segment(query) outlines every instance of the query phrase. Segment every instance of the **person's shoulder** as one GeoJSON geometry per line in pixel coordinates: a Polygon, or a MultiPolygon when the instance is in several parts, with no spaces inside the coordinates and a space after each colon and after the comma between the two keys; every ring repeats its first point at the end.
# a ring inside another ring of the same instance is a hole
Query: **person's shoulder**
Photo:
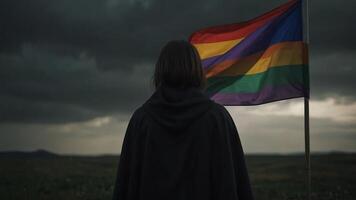
{"type": "Polygon", "coordinates": [[[142,105],[138,107],[134,110],[134,111],[131,117],[132,118],[141,118],[145,115],[145,111],[143,105],[142,105]]]}
{"type": "MultiPolygon", "coordinates": [[[[209,115],[209,118],[208,118],[213,126],[217,126],[219,128],[217,129],[222,128],[221,130],[228,128],[230,131],[231,129],[231,128],[235,126],[234,120],[226,108],[222,105],[214,102],[214,103],[211,107],[209,115]]],[[[220,132],[222,131],[217,131],[220,132]]]]}
{"type": "Polygon", "coordinates": [[[215,116],[223,116],[225,117],[230,116],[229,112],[227,110],[224,106],[213,101],[212,101],[211,105],[210,114],[211,114],[215,116]]]}
{"type": "Polygon", "coordinates": [[[132,112],[130,119],[130,123],[138,124],[141,123],[145,115],[145,112],[143,107],[142,105],[138,107],[132,112]]]}

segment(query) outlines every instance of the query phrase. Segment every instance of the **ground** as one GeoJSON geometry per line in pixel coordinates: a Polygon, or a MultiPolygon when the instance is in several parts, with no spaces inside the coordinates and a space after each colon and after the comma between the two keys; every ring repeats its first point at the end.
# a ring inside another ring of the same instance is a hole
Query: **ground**
{"type": "MultiPolygon", "coordinates": [[[[76,199],[95,200],[107,200],[111,199],[118,160],[119,156],[106,156],[92,157],[70,156],[42,155],[38,156],[12,155],[0,155],[0,199],[9,200],[15,199],[30,200],[44,200],[48,199],[53,200],[72,200],[76,199]]],[[[305,199],[305,174],[304,159],[303,155],[247,155],[247,163],[256,200],[294,200],[305,199]]],[[[356,154],[352,154],[332,153],[334,154],[317,155],[313,155],[311,159],[312,173],[312,199],[333,200],[352,200],[356,199],[356,154]]]]}

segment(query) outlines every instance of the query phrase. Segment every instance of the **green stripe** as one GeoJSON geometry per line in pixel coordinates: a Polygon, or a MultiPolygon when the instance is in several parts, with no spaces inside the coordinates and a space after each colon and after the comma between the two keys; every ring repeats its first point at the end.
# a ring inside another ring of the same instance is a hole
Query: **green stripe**
{"type": "Polygon", "coordinates": [[[241,92],[252,93],[260,91],[263,87],[268,86],[277,86],[288,85],[296,83],[303,84],[309,87],[307,72],[308,65],[289,65],[283,66],[273,67],[262,73],[254,74],[250,75],[228,76],[218,76],[212,77],[207,80],[208,85],[207,92],[212,93],[220,92],[224,93],[241,92]]]}

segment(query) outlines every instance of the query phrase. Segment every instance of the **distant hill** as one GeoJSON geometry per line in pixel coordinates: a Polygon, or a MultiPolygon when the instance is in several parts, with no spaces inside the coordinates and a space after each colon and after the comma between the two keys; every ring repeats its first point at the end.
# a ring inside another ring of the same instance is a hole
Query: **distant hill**
{"type": "Polygon", "coordinates": [[[46,150],[40,149],[33,151],[1,151],[0,154],[0,158],[5,158],[3,157],[10,158],[53,158],[61,156],[59,155],[54,153],[46,150]]]}

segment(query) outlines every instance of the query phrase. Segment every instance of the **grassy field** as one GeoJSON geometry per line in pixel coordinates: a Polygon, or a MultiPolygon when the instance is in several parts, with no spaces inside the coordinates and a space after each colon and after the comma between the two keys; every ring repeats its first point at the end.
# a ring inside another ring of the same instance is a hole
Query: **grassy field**
{"type": "MultiPolygon", "coordinates": [[[[83,157],[75,156],[63,156],[49,155],[45,154],[36,155],[0,155],[0,199],[8,200],[17,199],[25,200],[27,199],[40,200],[44,199],[59,200],[63,199],[68,200],[80,199],[87,200],[107,200],[111,199],[117,164],[118,160],[118,156],[83,157]]],[[[302,155],[291,155],[287,156],[269,155],[250,155],[246,157],[254,192],[257,200],[290,200],[305,199],[305,181],[304,158],[302,155]]],[[[356,200],[356,154],[328,154],[324,155],[312,155],[312,199],[331,200],[356,200]]]]}

